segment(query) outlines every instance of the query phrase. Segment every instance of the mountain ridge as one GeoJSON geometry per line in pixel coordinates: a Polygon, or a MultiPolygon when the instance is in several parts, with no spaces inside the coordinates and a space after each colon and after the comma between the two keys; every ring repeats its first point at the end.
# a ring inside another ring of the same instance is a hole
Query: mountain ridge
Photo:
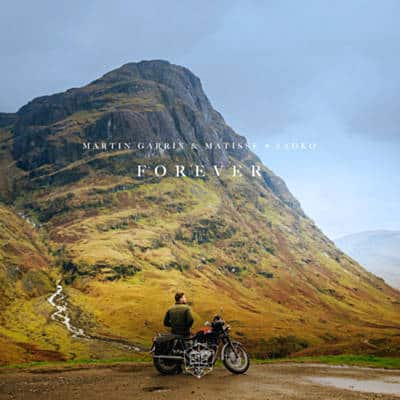
{"type": "MultiPolygon", "coordinates": [[[[164,61],[143,61],[138,63],[129,63],[106,74],[102,77],[85,86],[68,90],[54,95],[38,97],[19,109],[17,113],[18,117],[13,127],[14,137],[12,152],[18,166],[25,170],[35,169],[46,164],[54,164],[62,166],[82,158],[82,153],[78,141],[84,136],[92,139],[106,139],[111,135],[113,140],[126,139],[148,141],[154,138],[169,141],[178,140],[199,145],[199,150],[194,158],[194,151],[183,155],[189,160],[197,159],[206,166],[213,163],[227,165],[231,156],[247,163],[261,163],[257,156],[247,149],[226,151],[222,148],[216,148],[211,151],[204,151],[204,142],[240,142],[247,145],[246,139],[233,131],[218,112],[214,110],[204,93],[199,79],[187,69],[164,61]],[[99,107],[106,107],[105,111],[91,124],[81,120],[84,132],[80,134],[76,130],[82,129],[68,121],[68,117],[72,114],[90,110],[99,107]],[[114,107],[115,90],[134,98],[138,100],[132,104],[127,101],[120,107],[114,107]],[[46,146],[42,149],[38,146],[32,148],[37,141],[46,141],[46,146]],[[71,130],[71,140],[66,139],[63,133],[66,128],[71,130]],[[160,103],[155,104],[154,96],[165,104],[164,109],[159,111],[160,103]],[[147,118],[146,122],[137,113],[138,108],[147,118]],[[154,81],[163,87],[154,88],[154,81]],[[146,97],[148,89],[152,98],[146,97]],[[144,85],[141,78],[147,78],[144,85]],[[192,108],[198,111],[193,115],[192,108]],[[175,87],[171,95],[171,87],[175,87]],[[104,100],[105,95],[110,96],[104,100]],[[64,152],[67,145],[68,151],[64,152]]],[[[300,210],[300,204],[289,192],[284,182],[270,171],[264,168],[263,179],[287,204],[300,210]]]]}
{"type": "MultiPolygon", "coordinates": [[[[364,350],[365,340],[380,339],[380,350],[386,354],[398,354],[400,347],[395,335],[400,327],[398,308],[400,293],[364,269],[336,247],[305,214],[282,180],[260,162],[257,156],[247,149],[219,149],[209,152],[201,146],[208,141],[220,142],[246,139],[234,132],[212,106],[202,89],[200,80],[187,69],[158,60],[125,64],[82,87],[35,99],[19,109],[16,117],[0,114],[0,120],[11,122],[0,128],[1,153],[0,198],[11,213],[21,213],[33,222],[51,261],[48,276],[53,285],[60,279],[65,288],[75,326],[81,327],[92,337],[116,337],[146,346],[155,332],[162,329],[162,315],[176,290],[185,290],[192,302],[197,324],[211,317],[222,305],[234,332],[256,355],[263,356],[271,345],[269,339],[290,337],[291,352],[306,343],[310,351],[323,352],[333,348],[340,353],[349,348],[364,350]],[[262,179],[252,179],[247,175],[233,177],[226,173],[202,178],[135,177],[134,166],[144,162],[150,166],[184,164],[261,165],[262,179]],[[147,151],[120,150],[89,154],[82,152],[82,142],[88,138],[92,140],[180,140],[198,145],[198,151],[147,151]]],[[[15,294],[14,302],[4,305],[2,334],[3,342],[23,343],[45,351],[58,351],[59,358],[69,358],[71,353],[84,357],[121,354],[114,347],[70,337],[57,322],[49,320],[50,307],[43,292],[28,301],[24,291],[15,294]],[[25,318],[21,321],[17,310],[23,310],[25,318]],[[32,312],[41,316],[33,324],[32,312]]],[[[29,361],[35,356],[19,352],[1,361],[6,362],[19,357],[29,361]]],[[[3,262],[2,267],[8,280],[10,264],[3,262]]]]}

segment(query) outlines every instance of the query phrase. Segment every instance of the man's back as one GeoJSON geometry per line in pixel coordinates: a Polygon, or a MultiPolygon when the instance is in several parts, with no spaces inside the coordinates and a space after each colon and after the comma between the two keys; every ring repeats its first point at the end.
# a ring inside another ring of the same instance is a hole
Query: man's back
{"type": "Polygon", "coordinates": [[[190,335],[190,329],[193,324],[193,319],[190,307],[186,304],[181,304],[177,303],[168,310],[165,316],[164,321],[164,325],[172,328],[171,330],[173,334],[181,335],[186,336],[190,335]]]}

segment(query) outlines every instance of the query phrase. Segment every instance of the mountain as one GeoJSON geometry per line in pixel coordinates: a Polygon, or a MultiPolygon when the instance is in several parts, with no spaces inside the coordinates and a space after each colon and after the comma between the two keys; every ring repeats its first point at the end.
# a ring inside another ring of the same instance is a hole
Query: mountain
{"type": "Polygon", "coordinates": [[[375,230],[377,231],[367,231],[345,236],[335,240],[336,245],[356,260],[368,270],[376,275],[385,279],[385,281],[394,287],[400,288],[400,256],[399,252],[400,246],[400,231],[375,230]]]}
{"type": "Polygon", "coordinates": [[[231,324],[233,334],[246,344],[254,355],[262,356],[277,347],[284,352],[303,351],[320,352],[368,351],[383,354],[399,354],[400,348],[398,337],[400,293],[366,270],[336,247],[305,214],[282,180],[261,163],[249,149],[245,138],[235,133],[213,107],[203,91],[200,80],[188,69],[159,60],[126,64],[83,87],[33,100],[13,114],[0,114],[0,199],[10,216],[4,219],[25,226],[29,218],[34,242],[43,245],[39,252],[49,261],[40,263],[50,280],[51,287],[37,283],[29,296],[16,290],[11,271],[18,265],[25,268],[26,259],[10,261],[23,247],[4,247],[3,265],[5,285],[11,288],[2,310],[1,343],[17,343],[15,352],[0,352],[2,363],[34,360],[46,356],[61,359],[124,355],[127,351],[118,347],[117,342],[128,341],[143,347],[148,346],[155,332],[162,330],[162,318],[176,290],[184,290],[192,303],[197,327],[223,307],[223,315],[231,324]],[[67,297],[70,319],[87,333],[85,339],[71,336],[63,325],[51,318],[54,311],[47,300],[59,280],[67,297]],[[168,172],[164,178],[155,174],[156,166],[164,166],[168,172]],[[185,167],[185,176],[175,177],[176,165],[185,167]],[[231,176],[234,165],[242,171],[242,176],[231,176]],[[203,167],[206,173],[196,177],[196,165],[203,167]],[[147,165],[142,177],[138,173],[138,165],[147,165]],[[260,175],[253,173],[253,166],[259,167],[260,175]]]}

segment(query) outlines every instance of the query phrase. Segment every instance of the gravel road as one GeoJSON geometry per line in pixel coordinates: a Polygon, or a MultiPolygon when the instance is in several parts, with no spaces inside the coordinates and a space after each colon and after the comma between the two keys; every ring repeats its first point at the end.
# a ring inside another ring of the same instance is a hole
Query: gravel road
{"type": "Polygon", "coordinates": [[[278,364],[252,365],[245,375],[234,376],[221,367],[217,368],[210,374],[200,379],[185,375],[173,376],[160,376],[150,364],[128,364],[103,366],[42,368],[22,371],[3,370],[0,374],[0,400],[21,399],[27,400],[36,399],[62,400],[75,399],[95,400],[108,399],[118,400],[123,399],[173,399],[254,400],[283,399],[326,400],[339,399],[343,400],[360,399],[400,399],[400,371],[350,367],[338,367],[316,364],[278,364]]]}

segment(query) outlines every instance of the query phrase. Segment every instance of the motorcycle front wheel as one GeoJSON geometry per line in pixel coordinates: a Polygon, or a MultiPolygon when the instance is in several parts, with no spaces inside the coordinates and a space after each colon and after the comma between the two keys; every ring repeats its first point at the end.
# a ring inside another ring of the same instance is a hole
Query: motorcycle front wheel
{"type": "Polygon", "coordinates": [[[180,374],[182,371],[182,365],[181,361],[159,358],[153,358],[153,364],[157,370],[159,372],[164,375],[173,375],[180,374]]]}
{"type": "Polygon", "coordinates": [[[235,374],[243,374],[248,370],[250,363],[249,355],[241,344],[237,342],[232,342],[227,344],[223,347],[222,352],[223,363],[226,368],[231,372],[235,374]]]}

